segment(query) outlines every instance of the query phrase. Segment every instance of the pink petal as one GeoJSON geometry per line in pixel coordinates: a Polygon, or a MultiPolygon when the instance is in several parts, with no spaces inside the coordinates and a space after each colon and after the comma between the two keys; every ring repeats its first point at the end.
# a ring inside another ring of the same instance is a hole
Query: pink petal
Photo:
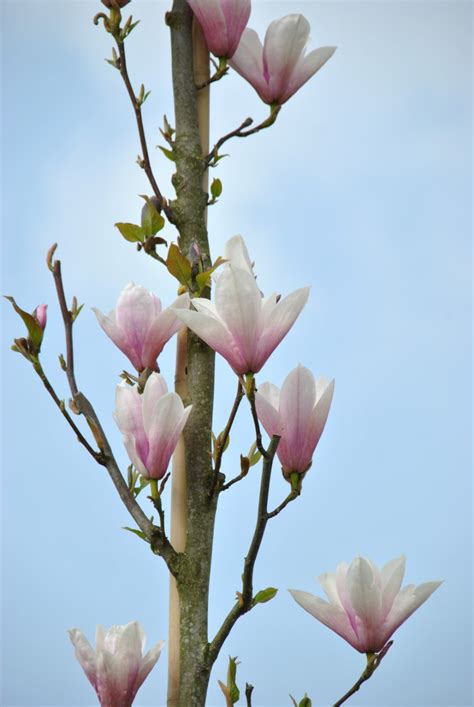
{"type": "MultiPolygon", "coordinates": [[[[301,454],[303,458],[312,458],[316,447],[323,433],[327,420],[334,392],[335,381],[333,380],[327,384],[321,396],[318,390],[318,381],[316,381],[316,394],[318,398],[315,406],[310,415],[307,426],[307,435],[302,446],[301,454]]],[[[321,386],[321,379],[319,379],[319,386],[321,386]]]]}
{"type": "Polygon", "coordinates": [[[138,690],[158,660],[165,642],[160,641],[143,657],[140,669],[136,683],[136,690],[138,690]]]}
{"type": "Polygon", "coordinates": [[[300,606],[326,626],[338,634],[353,646],[356,650],[363,651],[361,647],[358,639],[352,628],[347,616],[343,609],[327,602],[320,598],[309,593],[297,590],[289,590],[290,593],[300,606]]]}
{"type": "Polygon", "coordinates": [[[212,53],[219,57],[223,57],[227,56],[228,46],[227,31],[225,19],[220,0],[187,0],[203,31],[208,48],[212,53]]]}
{"type": "Polygon", "coordinates": [[[73,628],[68,631],[70,639],[74,646],[75,650],[75,655],[90,682],[95,689],[97,681],[95,662],[95,652],[83,633],[78,628],[73,628]]]}
{"type": "Polygon", "coordinates": [[[257,33],[253,30],[247,27],[244,31],[237,49],[229,63],[231,67],[251,84],[265,103],[272,103],[273,98],[266,80],[264,77],[263,64],[263,48],[257,33]]]}
{"type": "MultiPolygon", "coordinates": [[[[133,440],[136,453],[144,464],[147,457],[149,449],[149,445],[143,421],[142,410],[142,399],[136,387],[132,387],[125,383],[116,386],[116,407],[114,415],[115,420],[124,438],[127,442],[126,446],[130,457],[130,451],[133,447],[130,442],[133,440]]],[[[131,459],[134,464],[136,462],[131,459]]]]}
{"type": "Polygon", "coordinates": [[[253,276],[253,272],[252,263],[246,246],[244,240],[241,235],[236,235],[227,241],[225,245],[224,258],[235,268],[239,268],[245,270],[253,276]]]}
{"type": "Polygon", "coordinates": [[[157,401],[153,413],[149,413],[144,420],[145,427],[147,431],[150,447],[149,453],[146,465],[151,478],[161,479],[165,473],[172,455],[191,410],[192,405],[184,409],[181,399],[176,393],[167,393],[157,401]]]}
{"type": "Polygon", "coordinates": [[[378,651],[384,646],[380,644],[380,636],[382,600],[381,589],[377,568],[364,557],[357,557],[352,562],[347,573],[347,584],[352,606],[359,620],[357,627],[360,640],[366,651],[378,651]]]}
{"type": "Polygon", "coordinates": [[[316,398],[316,391],[314,377],[311,372],[305,366],[300,365],[288,374],[283,384],[280,399],[280,413],[284,428],[284,438],[286,446],[290,454],[290,467],[285,470],[304,472],[309,466],[314,448],[312,448],[312,440],[308,440],[310,429],[311,418],[316,398]]]}
{"type": "Polygon", "coordinates": [[[403,555],[388,562],[381,570],[382,588],[382,614],[385,619],[391,609],[394,601],[400,591],[405,571],[405,558],[403,555]]]}
{"type": "Polygon", "coordinates": [[[251,4],[250,0],[221,0],[222,4],[222,8],[225,19],[226,26],[227,44],[225,56],[229,58],[233,56],[238,46],[245,28],[249,20],[251,9],[251,4]]]}
{"type": "Polygon", "coordinates": [[[143,343],[142,360],[146,367],[156,371],[156,360],[159,355],[170,338],[183,327],[183,323],[176,315],[175,309],[188,309],[189,305],[189,295],[186,293],[179,297],[167,308],[160,312],[152,322],[148,330],[143,343]]]}

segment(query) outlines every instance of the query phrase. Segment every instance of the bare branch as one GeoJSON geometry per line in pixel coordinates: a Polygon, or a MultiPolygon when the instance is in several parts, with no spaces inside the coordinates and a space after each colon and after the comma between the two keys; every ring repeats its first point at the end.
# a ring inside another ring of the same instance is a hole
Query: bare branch
{"type": "Polygon", "coordinates": [[[219,475],[222,462],[222,458],[225,450],[227,441],[239,407],[242,399],[244,395],[244,391],[240,380],[238,378],[236,395],[234,401],[227,424],[222,432],[219,436],[216,442],[217,447],[217,451],[214,470],[214,477],[212,489],[212,493],[215,493],[218,487],[219,481],[219,475]]]}
{"type": "Polygon", "coordinates": [[[281,106],[272,106],[270,116],[259,124],[251,129],[247,130],[253,123],[253,119],[249,117],[242,122],[240,126],[219,139],[205,159],[207,165],[211,164],[218,155],[219,150],[226,142],[235,137],[240,138],[245,138],[255,134],[264,129],[271,127],[275,122],[281,109],[281,106]]]}
{"type": "Polygon", "coordinates": [[[369,679],[378,667],[393,643],[393,641],[389,641],[379,653],[367,653],[367,665],[360,677],[351,689],[332,706],[334,707],[339,707],[358,691],[363,683],[369,679]]]}
{"type": "Polygon", "coordinates": [[[292,490],[288,495],[285,500],[281,503],[272,511],[267,514],[267,518],[270,519],[278,515],[286,506],[297,498],[300,494],[298,491],[292,490]]]}
{"type": "Polygon", "coordinates": [[[73,317],[71,311],[69,311],[65,295],[61,272],[61,261],[55,260],[52,266],[52,271],[64,325],[66,342],[66,372],[72,397],[74,397],[78,392],[77,384],[75,379],[74,364],[73,338],[72,334],[73,322],[73,317]]]}
{"type": "Polygon", "coordinates": [[[268,514],[267,509],[272,467],[275,454],[281,437],[275,435],[270,442],[269,446],[264,455],[259,498],[256,523],[254,532],[247,555],[245,558],[242,576],[242,591],[238,595],[238,600],[228,614],[209,647],[208,658],[210,667],[214,663],[224,642],[238,619],[252,608],[253,590],[253,571],[268,520],[268,514]]]}

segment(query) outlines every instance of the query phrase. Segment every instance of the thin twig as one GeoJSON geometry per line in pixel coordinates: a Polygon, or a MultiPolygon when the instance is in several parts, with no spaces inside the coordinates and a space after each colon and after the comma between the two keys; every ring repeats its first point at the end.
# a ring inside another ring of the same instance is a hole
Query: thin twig
{"type": "Polygon", "coordinates": [[[228,482],[224,484],[223,485],[220,489],[221,492],[227,490],[235,484],[244,478],[248,475],[248,471],[243,471],[245,472],[242,472],[237,476],[232,479],[228,482]]]}
{"type": "Polygon", "coordinates": [[[276,106],[271,109],[270,116],[259,124],[251,129],[247,130],[253,123],[253,119],[249,117],[242,122],[237,128],[223,136],[217,141],[209,155],[205,158],[206,164],[210,164],[217,155],[219,150],[226,142],[235,137],[240,138],[245,138],[257,133],[264,129],[271,127],[275,122],[282,106],[276,106]]]}
{"type": "Polygon", "coordinates": [[[173,223],[172,213],[167,201],[163,196],[156,181],[151,164],[143,121],[141,106],[134,92],[128,72],[124,40],[115,37],[119,55],[119,70],[125,85],[134,110],[143,157],[141,164],[147,176],[154,193],[167,216],[169,221],[173,223]]]}
{"type": "Polygon", "coordinates": [[[209,647],[208,657],[210,667],[217,657],[224,642],[238,619],[252,608],[253,588],[253,571],[268,520],[268,514],[267,509],[272,467],[280,437],[275,435],[270,442],[268,449],[265,453],[263,464],[256,523],[254,532],[244,564],[242,576],[242,590],[239,594],[237,602],[228,614],[209,647]]]}
{"type": "Polygon", "coordinates": [[[379,653],[367,653],[367,665],[360,677],[351,689],[332,706],[335,707],[339,707],[358,691],[363,683],[368,680],[379,666],[381,662],[393,643],[393,641],[389,641],[379,653]]]}
{"type": "Polygon", "coordinates": [[[269,451],[264,448],[262,441],[262,435],[255,403],[255,392],[253,389],[247,397],[248,397],[251,409],[252,416],[254,424],[256,436],[256,445],[258,450],[261,454],[264,459],[268,456],[269,451]]]}
{"type": "Polygon", "coordinates": [[[52,267],[52,272],[56,288],[59,303],[64,325],[66,342],[66,372],[72,397],[78,393],[78,387],[75,379],[73,341],[72,331],[73,325],[73,317],[71,312],[68,307],[65,295],[61,272],[61,264],[59,260],[55,260],[52,267]]]}
{"type": "Polygon", "coordinates": [[[292,490],[288,495],[285,500],[281,503],[272,511],[267,514],[267,518],[270,519],[278,515],[286,506],[297,498],[300,494],[297,492],[292,490]]]}
{"type": "Polygon", "coordinates": [[[247,707],[252,707],[252,693],[254,688],[255,687],[248,683],[246,683],[245,690],[246,703],[247,707]]]}
{"type": "Polygon", "coordinates": [[[216,442],[217,447],[217,451],[215,463],[213,484],[212,486],[213,494],[217,490],[219,482],[219,475],[222,462],[222,459],[228,438],[244,393],[244,391],[239,378],[237,381],[237,391],[227,424],[216,442]]]}
{"type": "Polygon", "coordinates": [[[34,369],[42,381],[44,386],[60,411],[76,435],[78,440],[95,460],[100,464],[104,463],[101,454],[92,448],[92,447],[76,425],[66,409],[64,401],[59,398],[44,371],[40,363],[39,362],[33,364],[34,369]]]}

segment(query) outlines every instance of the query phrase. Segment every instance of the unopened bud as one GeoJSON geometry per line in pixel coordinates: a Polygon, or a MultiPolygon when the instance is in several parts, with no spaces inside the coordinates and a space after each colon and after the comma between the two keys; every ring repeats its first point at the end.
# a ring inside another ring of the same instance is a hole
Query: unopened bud
{"type": "Polygon", "coordinates": [[[34,316],[37,322],[44,331],[47,321],[47,304],[41,304],[36,307],[34,311],[34,316]]]}
{"type": "Polygon", "coordinates": [[[117,5],[121,8],[128,4],[131,0],[115,0],[115,3],[111,0],[101,0],[103,5],[110,9],[111,8],[116,4],[117,5]]]}

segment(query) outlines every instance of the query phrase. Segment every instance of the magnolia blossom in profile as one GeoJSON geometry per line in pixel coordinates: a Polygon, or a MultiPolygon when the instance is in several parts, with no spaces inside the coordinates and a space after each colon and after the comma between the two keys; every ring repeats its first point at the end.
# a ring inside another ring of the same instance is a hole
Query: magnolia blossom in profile
{"type": "Polygon", "coordinates": [[[105,332],[116,345],[129,359],[139,373],[146,368],[158,371],[157,358],[167,342],[183,325],[174,313],[176,309],[189,307],[189,297],[187,293],[180,295],[171,306],[163,310],[160,299],[142,287],[131,283],[124,288],[120,295],[115,309],[106,316],[97,309],[93,309],[100,325],[105,332]]]}
{"type": "Polygon", "coordinates": [[[202,29],[209,51],[220,58],[229,58],[233,56],[239,44],[243,32],[247,24],[251,10],[251,0],[187,0],[202,29]]]}
{"type": "Polygon", "coordinates": [[[184,407],[180,395],[168,391],[165,379],[159,373],[154,373],[148,378],[143,394],[139,393],[137,388],[124,383],[118,385],[116,389],[116,406],[114,418],[123,436],[123,441],[131,462],[144,478],[161,479],[165,474],[171,457],[193,406],[184,407]]]}
{"type": "Polygon", "coordinates": [[[41,329],[45,329],[47,321],[47,304],[41,304],[36,307],[34,311],[34,316],[41,329]]]}
{"type": "Polygon", "coordinates": [[[245,253],[237,243],[238,257],[248,262],[248,266],[242,267],[238,266],[233,258],[221,268],[215,279],[214,303],[202,297],[192,299],[195,310],[176,310],[176,315],[193,331],[213,349],[224,357],[238,375],[258,372],[271,354],[291,328],[306,303],[309,293],[309,287],[302,288],[279,300],[276,294],[263,298],[251,270],[251,266],[245,246],[245,253]]]}
{"type": "Polygon", "coordinates": [[[315,379],[311,371],[300,364],[289,373],[283,384],[281,392],[277,386],[268,382],[260,384],[254,398],[258,417],[270,437],[278,434],[281,438],[276,451],[286,477],[293,472],[305,473],[310,466],[315,449],[323,432],[329,412],[334,390],[334,380],[329,381],[322,377],[315,379]]]}
{"type": "Polygon", "coordinates": [[[427,582],[417,586],[412,584],[400,589],[405,571],[405,558],[401,556],[390,561],[381,569],[365,557],[356,557],[349,566],[344,562],[339,564],[335,573],[325,573],[318,578],[330,602],[309,593],[297,590],[289,590],[293,597],[304,609],[351,644],[358,651],[368,653],[376,653],[382,650],[396,629],[418,608],[423,604],[442,582],[436,581],[427,582]]]}
{"type": "Polygon", "coordinates": [[[310,24],[304,16],[299,14],[291,14],[270,23],[266,33],[263,48],[257,33],[248,27],[244,32],[237,50],[229,64],[252,85],[265,103],[282,105],[328,61],[335,51],[336,47],[322,47],[305,54],[305,48],[309,38],[310,24]]]}
{"type": "Polygon", "coordinates": [[[130,707],[139,689],[159,658],[164,642],[160,641],[147,654],[143,655],[146,639],[143,629],[139,623],[135,621],[124,625],[112,626],[107,632],[103,626],[98,626],[96,632],[96,646],[95,651],[82,632],[78,628],[69,629],[69,636],[75,648],[75,654],[85,673],[96,692],[102,707],[130,707]]]}

